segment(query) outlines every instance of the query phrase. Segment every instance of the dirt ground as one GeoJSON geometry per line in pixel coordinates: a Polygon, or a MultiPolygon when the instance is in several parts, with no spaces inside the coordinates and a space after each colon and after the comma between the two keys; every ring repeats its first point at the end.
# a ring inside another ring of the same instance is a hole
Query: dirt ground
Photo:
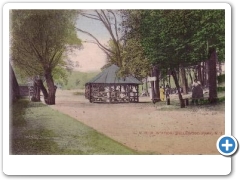
{"type": "Polygon", "coordinates": [[[223,111],[210,110],[206,108],[199,108],[172,110],[161,109],[161,105],[157,106],[151,103],[149,97],[140,97],[140,103],[109,104],[91,103],[83,96],[72,94],[77,91],[63,90],[58,90],[56,96],[56,105],[51,107],[76,119],[111,138],[129,147],[142,153],[151,154],[181,154],[219,154],[216,147],[216,142],[219,137],[224,134],[225,124],[225,112],[223,111]]]}

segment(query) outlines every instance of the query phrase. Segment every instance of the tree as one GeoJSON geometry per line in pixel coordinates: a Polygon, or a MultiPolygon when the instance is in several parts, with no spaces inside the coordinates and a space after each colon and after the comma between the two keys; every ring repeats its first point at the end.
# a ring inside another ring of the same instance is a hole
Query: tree
{"type": "Polygon", "coordinates": [[[216,74],[217,74],[216,70],[216,66],[217,62],[216,64],[218,58],[217,57],[216,49],[214,48],[210,48],[209,51],[210,51],[209,54],[210,55],[208,63],[209,65],[209,73],[208,71],[209,77],[209,99],[210,103],[215,103],[217,100],[217,79],[216,74]]]}
{"type": "Polygon", "coordinates": [[[139,40],[134,38],[128,41],[124,41],[122,30],[123,26],[122,25],[122,18],[121,16],[123,11],[117,10],[96,10],[92,11],[81,11],[82,18],[83,17],[100,22],[106,29],[111,37],[107,45],[102,44],[93,34],[82,29],[78,27],[76,29],[81,32],[86,34],[93,38],[93,41],[89,41],[92,43],[97,44],[99,48],[103,50],[103,51],[107,56],[107,61],[106,65],[104,65],[102,69],[111,65],[114,64],[120,67],[120,71],[118,73],[119,76],[123,77],[131,74],[135,77],[140,79],[147,76],[149,72],[149,65],[148,61],[144,55],[143,57],[143,50],[139,40]]]}
{"type": "Polygon", "coordinates": [[[202,17],[200,21],[199,22],[199,26],[201,27],[198,31],[194,36],[195,41],[193,45],[197,45],[201,46],[198,48],[204,49],[204,53],[202,53],[202,57],[203,55],[207,61],[206,67],[208,67],[208,69],[209,99],[210,103],[216,102],[217,98],[217,77],[216,67],[217,61],[221,62],[225,61],[225,11],[223,10],[203,10],[198,12],[202,17]]]}
{"type": "MultiPolygon", "coordinates": [[[[194,65],[196,65],[207,59],[209,45],[216,47],[221,54],[220,56],[223,57],[224,51],[224,10],[139,10],[134,11],[130,10],[128,14],[130,15],[126,22],[128,29],[125,30],[128,39],[130,34],[130,36],[136,36],[140,38],[144,53],[154,67],[159,66],[161,69],[170,70],[178,90],[179,98],[182,103],[182,97],[179,88],[179,84],[176,71],[181,65],[181,69],[194,65]]],[[[182,76],[185,76],[184,71],[181,72],[182,76]]],[[[185,81],[185,77],[181,78],[185,81]]],[[[184,82],[182,83],[186,84],[188,83],[184,82]]]]}
{"type": "MultiPolygon", "coordinates": [[[[78,12],[73,10],[11,10],[11,57],[13,64],[23,72],[27,76],[33,77],[38,76],[45,78],[48,90],[44,91],[45,102],[50,105],[55,104],[55,95],[56,89],[54,83],[54,76],[58,76],[63,77],[69,64],[66,59],[68,54],[72,51],[73,48],[81,48],[81,40],[77,38],[75,27],[76,19],[78,15],[78,12]]],[[[42,90],[45,88],[40,82],[42,90]]]]}
{"type": "Polygon", "coordinates": [[[156,83],[152,82],[151,83],[153,98],[155,102],[156,98],[160,99],[159,98],[160,96],[159,87],[159,67],[154,64],[144,51],[144,47],[142,43],[141,22],[144,11],[140,10],[121,10],[122,20],[122,29],[124,44],[125,44],[124,49],[126,55],[124,60],[128,67],[130,64],[131,70],[132,71],[134,71],[141,75],[141,78],[149,76],[155,76],[157,79],[156,83]]]}
{"type": "Polygon", "coordinates": [[[103,44],[91,33],[86,31],[79,27],[76,27],[77,30],[83,33],[88,35],[93,38],[93,41],[89,41],[92,43],[97,44],[100,49],[106,54],[109,59],[114,59],[115,64],[119,66],[120,68],[122,65],[122,57],[121,52],[122,52],[119,34],[119,27],[120,29],[118,22],[118,11],[116,10],[101,10],[87,11],[83,11],[83,9],[80,13],[81,16],[90,19],[101,22],[101,23],[106,29],[111,37],[110,41],[109,42],[110,47],[103,44]]]}
{"type": "Polygon", "coordinates": [[[131,38],[125,42],[125,46],[123,47],[123,51],[122,55],[123,59],[123,65],[120,71],[121,71],[123,75],[128,75],[130,74],[134,76],[139,79],[141,79],[145,78],[149,75],[151,67],[151,65],[149,61],[144,54],[144,52],[141,43],[140,44],[140,40],[141,39],[131,38]]]}
{"type": "Polygon", "coordinates": [[[120,41],[118,47],[116,46],[113,40],[111,38],[108,42],[108,47],[111,52],[105,53],[107,54],[106,63],[102,68],[103,69],[112,65],[113,64],[114,64],[120,67],[120,69],[123,65],[123,54],[122,56],[123,51],[123,47],[120,43],[120,41]],[[120,57],[116,55],[118,50],[118,49],[119,46],[120,48],[120,52],[121,56],[120,54],[121,57],[119,58],[120,57]]]}

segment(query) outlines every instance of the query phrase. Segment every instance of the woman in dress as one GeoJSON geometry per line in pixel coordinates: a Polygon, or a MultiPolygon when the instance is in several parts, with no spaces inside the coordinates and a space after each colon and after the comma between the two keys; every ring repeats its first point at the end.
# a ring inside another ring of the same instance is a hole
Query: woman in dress
{"type": "Polygon", "coordinates": [[[165,99],[164,89],[162,85],[160,88],[160,100],[162,101],[166,100],[165,99]]]}

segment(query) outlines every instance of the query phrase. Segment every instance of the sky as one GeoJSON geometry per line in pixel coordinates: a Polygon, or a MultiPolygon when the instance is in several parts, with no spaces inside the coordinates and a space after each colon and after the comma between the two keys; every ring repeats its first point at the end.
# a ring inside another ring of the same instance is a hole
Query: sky
{"type": "MultiPolygon", "coordinates": [[[[105,66],[106,60],[106,56],[104,52],[95,44],[88,42],[83,42],[83,49],[80,50],[76,50],[73,55],[69,56],[70,60],[74,61],[78,61],[79,65],[80,66],[76,68],[73,70],[84,72],[89,72],[100,71],[101,67],[105,66]]],[[[79,17],[77,21],[76,26],[77,27],[92,34],[103,44],[107,44],[108,40],[110,39],[110,35],[109,34],[101,22],[87,18],[83,17],[79,17]]],[[[79,31],[77,33],[79,38],[83,41],[92,41],[93,39],[89,36],[79,31]]],[[[88,12],[93,12],[90,10],[88,10],[88,12]]]]}

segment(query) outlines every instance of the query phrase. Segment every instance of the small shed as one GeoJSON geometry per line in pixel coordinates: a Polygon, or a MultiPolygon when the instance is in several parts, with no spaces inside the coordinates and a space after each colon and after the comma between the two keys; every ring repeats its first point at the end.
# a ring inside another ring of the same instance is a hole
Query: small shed
{"type": "Polygon", "coordinates": [[[115,65],[111,65],[85,84],[85,97],[91,102],[103,102],[112,103],[133,102],[139,102],[139,89],[138,85],[142,84],[143,83],[132,76],[128,76],[123,78],[117,76],[117,73],[119,69],[119,67],[115,65]]]}

